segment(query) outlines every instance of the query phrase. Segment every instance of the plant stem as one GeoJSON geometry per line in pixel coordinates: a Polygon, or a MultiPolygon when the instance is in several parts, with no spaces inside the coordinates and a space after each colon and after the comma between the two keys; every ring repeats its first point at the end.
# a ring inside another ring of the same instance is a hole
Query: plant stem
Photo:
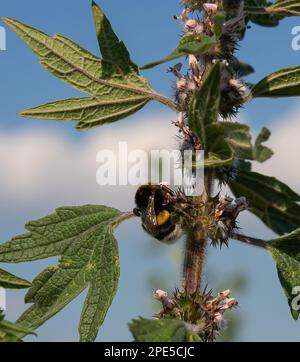
{"type": "Polygon", "coordinates": [[[251,237],[235,233],[234,232],[231,236],[232,239],[237,240],[241,242],[245,243],[252,246],[255,246],[266,249],[265,248],[267,247],[267,241],[264,240],[251,237]]]}
{"type": "MultiPolygon", "coordinates": [[[[184,267],[183,276],[184,274],[184,288],[185,292],[189,295],[193,294],[197,292],[201,289],[202,277],[204,266],[204,262],[206,253],[207,243],[207,239],[201,223],[199,220],[194,227],[192,231],[188,235],[186,245],[184,267]]],[[[210,169],[205,176],[205,180],[206,198],[211,196],[213,181],[213,173],[210,169]]]]}
{"type": "Polygon", "coordinates": [[[175,111],[178,111],[178,107],[175,102],[171,99],[167,97],[166,97],[154,92],[150,92],[152,93],[149,93],[149,98],[153,100],[155,100],[163,104],[171,109],[175,111]]]}
{"type": "Polygon", "coordinates": [[[120,214],[120,215],[117,219],[115,224],[118,225],[124,221],[131,218],[135,216],[133,212],[131,211],[127,211],[129,212],[124,212],[120,214]]]}
{"type": "Polygon", "coordinates": [[[279,8],[281,7],[274,8],[271,6],[269,7],[264,8],[260,7],[246,7],[245,10],[247,14],[262,14],[262,15],[266,14],[283,13],[287,13],[291,15],[298,16],[299,16],[300,12],[296,10],[284,8],[279,8]]]}
{"type": "Polygon", "coordinates": [[[188,235],[186,243],[186,248],[184,266],[184,288],[185,292],[189,295],[196,293],[199,289],[201,285],[203,268],[204,261],[206,249],[207,241],[203,233],[201,222],[194,227],[194,228],[188,235]]]}

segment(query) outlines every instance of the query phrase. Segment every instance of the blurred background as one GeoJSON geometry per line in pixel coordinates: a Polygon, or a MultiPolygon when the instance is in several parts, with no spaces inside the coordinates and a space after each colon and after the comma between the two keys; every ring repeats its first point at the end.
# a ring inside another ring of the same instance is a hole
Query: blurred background
{"type": "MultiPolygon", "coordinates": [[[[123,121],[86,132],[75,131],[73,123],[25,119],[17,116],[15,112],[47,102],[81,95],[77,91],[48,73],[40,66],[37,58],[15,34],[7,28],[7,51],[0,51],[0,74],[1,78],[0,97],[0,218],[1,242],[25,231],[23,225],[28,221],[49,214],[57,207],[66,205],[105,204],[124,210],[132,209],[135,187],[99,187],[96,182],[96,155],[99,150],[107,148],[117,150],[119,141],[127,141],[131,149],[176,148],[175,130],[170,123],[176,116],[158,103],[151,103],[138,114],[123,121]]],[[[229,329],[223,339],[233,341],[300,341],[300,323],[293,320],[279,282],[274,262],[268,253],[231,241],[228,249],[209,248],[204,281],[216,291],[231,288],[233,296],[239,300],[239,308],[229,315],[229,329]]],[[[153,291],[160,288],[170,292],[181,283],[181,267],[183,255],[183,240],[172,246],[163,245],[147,236],[142,230],[138,220],[130,220],[120,226],[117,232],[120,247],[121,271],[119,290],[98,337],[99,341],[132,341],[126,323],[139,316],[150,317],[161,308],[152,298],[153,291]]],[[[136,63],[141,65],[166,55],[176,46],[181,30],[173,16],[180,13],[179,0],[98,0],[101,6],[108,16],[120,38],[124,40],[136,63]]],[[[268,145],[275,151],[275,156],[263,165],[255,165],[255,170],[278,177],[300,192],[300,172],[298,166],[300,123],[300,100],[293,98],[272,100],[262,99],[246,105],[238,119],[251,125],[255,135],[263,125],[269,127],[273,134],[268,145]]],[[[91,0],[54,0],[50,1],[28,0],[1,0],[1,15],[15,18],[51,34],[58,33],[69,37],[96,54],[98,50],[90,7],[91,0]]],[[[238,52],[238,58],[253,65],[256,72],[246,79],[254,83],[269,73],[281,68],[300,64],[300,52],[292,49],[292,28],[300,24],[300,18],[290,18],[282,21],[278,28],[263,28],[252,24],[238,52]]],[[[85,294],[83,294],[38,330],[38,337],[26,338],[35,341],[78,341],[77,328],[81,307],[85,294]]],[[[168,64],[143,73],[158,92],[172,96],[173,77],[166,72],[168,64]]],[[[3,265],[7,270],[30,280],[48,265],[54,264],[58,261],[54,258],[29,264],[3,265]]],[[[239,220],[243,233],[268,238],[274,236],[257,218],[248,213],[243,213],[239,220]]],[[[6,318],[14,321],[26,308],[23,302],[24,291],[8,291],[6,318]]]]}

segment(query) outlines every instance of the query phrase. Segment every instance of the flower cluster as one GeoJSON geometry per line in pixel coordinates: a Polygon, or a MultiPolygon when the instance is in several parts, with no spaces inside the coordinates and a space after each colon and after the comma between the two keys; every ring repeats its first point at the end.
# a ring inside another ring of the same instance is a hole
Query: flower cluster
{"type": "Polygon", "coordinates": [[[211,237],[212,243],[214,244],[221,243],[219,244],[225,243],[226,245],[234,229],[237,228],[237,223],[236,221],[240,213],[248,209],[248,203],[245,197],[240,197],[235,200],[228,196],[221,195],[219,198],[219,201],[215,208],[214,216],[216,223],[215,233],[211,237]]]}
{"type": "MultiPolygon", "coordinates": [[[[190,231],[194,229],[197,225],[201,225],[201,232],[204,237],[210,239],[213,246],[220,245],[220,248],[223,244],[228,245],[228,241],[237,227],[237,220],[240,213],[248,209],[248,203],[245,197],[240,197],[234,200],[233,198],[224,195],[213,197],[208,197],[205,192],[202,196],[196,197],[189,197],[187,206],[185,209],[185,213],[189,217],[180,217],[182,230],[190,231]]],[[[182,207],[178,207],[179,210],[182,207]]]]}
{"type": "MultiPolygon", "coordinates": [[[[179,107],[183,112],[187,111],[190,99],[195,92],[200,89],[211,65],[216,62],[221,62],[221,97],[220,114],[224,119],[235,115],[244,102],[250,91],[246,83],[236,74],[231,65],[238,42],[241,38],[246,25],[245,21],[244,2],[239,0],[235,11],[230,18],[225,18],[222,27],[221,34],[213,47],[205,56],[190,54],[188,57],[189,68],[186,74],[182,74],[180,69],[184,66],[180,63],[169,69],[177,78],[175,89],[176,100],[179,107]]],[[[224,13],[221,4],[197,2],[197,9],[201,11],[202,17],[193,17],[193,7],[186,5],[181,15],[176,17],[183,25],[183,38],[189,36],[201,41],[201,36],[215,37],[215,32],[214,27],[216,14],[224,13]]]]}
{"type": "Polygon", "coordinates": [[[154,298],[162,304],[162,309],[156,317],[160,319],[177,319],[185,322],[188,330],[192,333],[199,335],[203,341],[213,341],[226,326],[226,321],[224,317],[225,312],[237,306],[238,304],[234,298],[230,298],[230,290],[226,290],[217,294],[217,296],[213,296],[211,291],[199,294],[189,295],[182,291],[176,290],[172,298],[168,296],[166,292],[158,289],[154,294],[154,298]]]}

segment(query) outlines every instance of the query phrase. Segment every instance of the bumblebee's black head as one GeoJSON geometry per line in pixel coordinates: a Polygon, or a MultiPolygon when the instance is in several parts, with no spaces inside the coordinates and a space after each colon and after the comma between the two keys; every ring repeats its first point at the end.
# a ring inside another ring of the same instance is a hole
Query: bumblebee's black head
{"type": "Polygon", "coordinates": [[[160,185],[156,185],[150,184],[148,185],[144,185],[139,188],[136,193],[135,198],[135,203],[137,207],[137,209],[142,210],[146,210],[148,206],[150,197],[153,196],[154,198],[154,208],[157,212],[162,210],[163,209],[164,199],[164,193],[160,185]]]}
{"type": "Polygon", "coordinates": [[[175,198],[175,194],[165,186],[149,184],[140,187],[137,191],[135,198],[136,207],[133,212],[142,219],[142,226],[145,231],[160,241],[172,241],[178,238],[180,229],[174,220],[172,213],[173,209],[173,205],[175,198]]]}

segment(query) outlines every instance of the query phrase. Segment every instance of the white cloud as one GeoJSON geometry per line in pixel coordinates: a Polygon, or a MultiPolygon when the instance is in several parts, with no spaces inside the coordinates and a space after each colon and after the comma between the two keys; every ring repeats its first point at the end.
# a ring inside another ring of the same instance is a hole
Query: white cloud
{"type": "Polygon", "coordinates": [[[262,164],[255,164],[255,170],[259,172],[274,176],[290,185],[296,191],[300,193],[300,170],[299,166],[300,144],[300,104],[298,103],[294,108],[279,119],[274,121],[270,128],[272,134],[268,145],[275,153],[271,159],[262,164]]]}
{"type": "Polygon", "coordinates": [[[96,172],[99,165],[96,161],[96,156],[99,151],[105,149],[118,150],[119,141],[126,141],[129,149],[171,148],[175,146],[176,142],[173,136],[175,128],[170,121],[175,119],[175,115],[171,113],[165,113],[158,116],[139,116],[130,121],[125,121],[105,127],[101,127],[92,132],[86,134],[83,139],[71,139],[58,131],[49,131],[47,127],[40,127],[36,130],[5,133],[0,133],[0,168],[1,172],[0,185],[0,197],[2,208],[6,210],[17,201],[18,207],[25,208],[48,204],[49,208],[66,204],[95,203],[107,203],[113,206],[123,208],[131,206],[133,199],[124,194],[125,189],[131,195],[135,189],[131,187],[100,187],[96,182],[96,172]]]}
{"type": "MultiPolygon", "coordinates": [[[[83,139],[72,139],[63,133],[41,126],[36,130],[0,133],[0,197],[2,208],[6,210],[16,203],[20,209],[34,208],[38,210],[40,205],[49,205],[49,212],[53,207],[65,204],[96,203],[107,203],[124,209],[132,206],[133,194],[136,187],[100,187],[96,182],[96,173],[98,165],[95,158],[99,150],[110,149],[117,152],[119,141],[127,141],[129,149],[147,149],[172,148],[176,147],[175,129],[170,122],[175,119],[174,113],[166,113],[145,117],[142,113],[132,119],[96,129],[92,132],[87,132],[83,139]]],[[[260,172],[275,176],[288,183],[300,192],[300,171],[297,165],[300,152],[300,123],[299,119],[300,109],[300,104],[271,126],[272,136],[268,144],[275,152],[273,158],[263,164],[256,164],[254,169],[260,172]]]]}

